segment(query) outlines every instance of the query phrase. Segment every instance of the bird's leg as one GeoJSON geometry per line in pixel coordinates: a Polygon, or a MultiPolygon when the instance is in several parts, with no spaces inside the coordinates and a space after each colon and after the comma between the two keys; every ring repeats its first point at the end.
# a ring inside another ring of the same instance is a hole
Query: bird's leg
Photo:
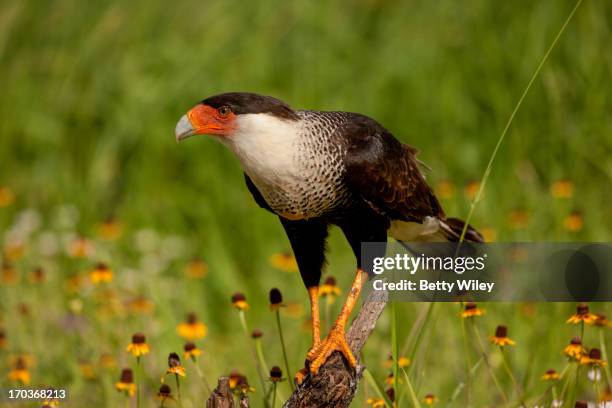
{"type": "Polygon", "coordinates": [[[311,312],[312,334],[312,346],[311,351],[317,347],[318,347],[321,341],[320,338],[320,324],[319,301],[318,302],[319,294],[319,286],[308,287],[309,299],[310,297],[311,312]]]}
{"type": "MultiPolygon", "coordinates": [[[[319,287],[317,286],[308,287],[311,309],[312,337],[312,346],[307,355],[307,359],[310,360],[311,353],[314,357],[314,351],[318,348],[321,343],[320,336],[320,324],[319,301],[319,287]]],[[[308,372],[304,370],[299,370],[294,379],[297,384],[301,384],[304,378],[308,372]]]]}
{"type": "Polygon", "coordinates": [[[357,301],[362,288],[367,278],[367,273],[360,269],[358,269],[354,280],[346,300],[339,315],[326,338],[309,352],[307,358],[310,362],[310,370],[311,374],[316,375],[319,369],[334,351],[338,351],[342,353],[346,359],[350,367],[356,367],[356,360],[351,351],[345,339],[345,328],[351,313],[357,301]]]}

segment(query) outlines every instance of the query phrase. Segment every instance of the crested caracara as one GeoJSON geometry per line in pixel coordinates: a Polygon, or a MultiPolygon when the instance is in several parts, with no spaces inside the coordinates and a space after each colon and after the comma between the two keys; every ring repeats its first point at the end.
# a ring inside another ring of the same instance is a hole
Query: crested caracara
{"type": "MultiPolygon", "coordinates": [[[[294,110],[285,103],[272,97],[249,93],[226,93],[207,98],[187,112],[176,125],[175,133],[177,142],[194,135],[210,135],[232,150],[244,170],[246,185],[259,206],[277,215],[285,230],[295,255],[302,279],[308,291],[311,303],[313,344],[307,355],[310,373],[314,376],[333,351],[340,351],[353,368],[356,362],[345,340],[345,327],[364,283],[371,271],[361,269],[361,242],[387,242],[387,236],[406,242],[458,241],[464,225],[463,221],[447,217],[420,170],[415,148],[400,142],[386,129],[373,119],[357,113],[294,110]],[[325,243],[330,225],[336,225],[342,230],[356,257],[357,273],[340,314],[325,339],[320,339],[318,292],[322,268],[325,261],[325,243]]],[[[465,237],[467,241],[482,242],[482,236],[469,226],[465,237]]]]}

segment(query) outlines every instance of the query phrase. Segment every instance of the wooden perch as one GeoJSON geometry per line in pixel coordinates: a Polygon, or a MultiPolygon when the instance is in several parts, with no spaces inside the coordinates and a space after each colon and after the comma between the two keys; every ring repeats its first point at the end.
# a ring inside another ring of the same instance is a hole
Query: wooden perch
{"type": "Polygon", "coordinates": [[[355,394],[364,369],[359,360],[360,352],[373,329],[388,300],[387,292],[378,292],[372,291],[369,295],[347,333],[347,340],[354,356],[358,359],[356,370],[349,368],[339,352],[335,352],[320,369],[318,374],[312,378],[309,374],[302,383],[293,393],[283,407],[287,408],[328,407],[339,408],[348,407],[355,394]]]}
{"type": "MultiPolygon", "coordinates": [[[[348,407],[355,394],[364,369],[359,360],[360,353],[372,331],[388,300],[387,292],[378,292],[372,291],[367,298],[347,333],[347,341],[354,355],[358,361],[356,371],[347,366],[342,355],[338,352],[333,353],[315,377],[308,375],[300,386],[293,393],[283,407],[288,408],[316,408],[320,407],[339,408],[348,407]]],[[[229,377],[219,377],[218,385],[206,402],[206,408],[235,408],[235,403],[229,385],[229,377]]],[[[239,400],[239,408],[248,408],[248,399],[239,400]]]]}
{"type": "Polygon", "coordinates": [[[233,396],[230,389],[229,384],[229,377],[223,376],[218,379],[218,384],[217,386],[206,402],[206,408],[234,408],[235,406],[233,396]]]}

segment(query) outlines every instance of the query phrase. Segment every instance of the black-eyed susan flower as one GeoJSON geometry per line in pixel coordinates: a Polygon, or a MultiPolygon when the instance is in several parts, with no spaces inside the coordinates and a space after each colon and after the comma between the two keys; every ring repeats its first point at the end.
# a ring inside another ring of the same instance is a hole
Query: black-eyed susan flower
{"type": "Polygon", "coordinates": [[[583,354],[580,360],[581,364],[592,366],[602,367],[607,365],[607,362],[604,360],[602,358],[601,350],[597,348],[593,348],[589,350],[588,354],[583,354]]]}
{"type": "Polygon", "coordinates": [[[366,400],[366,403],[374,408],[383,408],[387,405],[386,404],[384,400],[380,398],[375,398],[371,397],[366,400]]]}
{"type": "Polygon", "coordinates": [[[14,201],[15,196],[13,192],[10,188],[3,186],[1,187],[0,188],[0,208],[2,208],[10,206],[14,201]]]}
{"type": "Polygon", "coordinates": [[[113,277],[113,273],[111,269],[103,262],[99,262],[90,272],[89,276],[92,283],[94,284],[107,283],[112,281],[113,277]]]}
{"type": "Polygon", "coordinates": [[[86,380],[94,380],[96,377],[95,371],[93,365],[88,361],[80,361],[79,364],[79,369],[83,378],[86,380]]]}
{"type": "Polygon", "coordinates": [[[570,232],[577,232],[582,229],[584,224],[584,220],[582,212],[577,210],[574,210],[564,218],[563,223],[564,229],[570,232]]]}
{"type": "Polygon", "coordinates": [[[8,345],[8,341],[7,339],[5,330],[0,328],[0,349],[6,349],[8,345]]]}
{"type": "MultiPolygon", "coordinates": [[[[389,372],[385,380],[385,384],[393,386],[395,382],[395,378],[393,372],[389,372]]],[[[398,383],[402,383],[402,382],[401,378],[398,378],[397,381],[398,383]]]]}
{"type": "Polygon", "coordinates": [[[237,309],[243,311],[241,310],[246,310],[249,308],[249,304],[247,302],[246,297],[243,293],[237,292],[232,295],[231,300],[232,306],[237,309]]]}
{"type": "Polygon", "coordinates": [[[282,305],[283,299],[282,295],[280,291],[280,290],[276,288],[272,288],[269,293],[270,309],[273,311],[278,311],[283,304],[282,305]]]}
{"type": "Polygon", "coordinates": [[[285,380],[282,376],[282,372],[281,368],[277,366],[273,366],[270,370],[270,378],[269,376],[270,381],[275,382],[279,382],[285,380]]]}
{"type": "Polygon", "coordinates": [[[157,395],[161,402],[163,403],[168,400],[173,400],[173,398],[171,388],[169,385],[164,383],[163,385],[162,383],[158,391],[157,395]]]}
{"type": "Polygon", "coordinates": [[[563,199],[572,198],[574,191],[574,186],[573,182],[567,179],[561,179],[552,183],[550,187],[550,192],[553,197],[559,199],[563,199]]]}
{"type": "Polygon", "coordinates": [[[112,241],[116,240],[120,238],[123,232],[123,225],[119,221],[114,218],[110,217],[98,225],[97,228],[98,236],[102,239],[108,241],[112,241]]]}
{"type": "Polygon", "coordinates": [[[461,315],[462,318],[468,318],[476,316],[481,316],[485,314],[485,310],[477,307],[476,303],[470,302],[466,302],[464,306],[464,309],[461,315]]]}
{"type": "Polygon", "coordinates": [[[175,374],[175,375],[184,377],[186,376],[185,372],[185,368],[182,366],[180,358],[177,353],[174,353],[174,352],[169,354],[168,361],[168,367],[167,374],[175,374]]]}
{"type": "Polygon", "coordinates": [[[250,393],[254,393],[255,392],[255,388],[251,386],[250,385],[247,380],[247,378],[243,376],[239,379],[235,389],[239,395],[244,396],[250,393]]]}
{"type": "Polygon", "coordinates": [[[185,321],[181,323],[177,326],[177,334],[181,337],[189,341],[201,339],[205,337],[207,333],[207,328],[205,324],[199,321],[195,313],[189,313],[187,316],[185,321]]]}
{"type": "Polygon", "coordinates": [[[577,324],[583,322],[587,324],[591,324],[595,322],[596,316],[589,311],[589,307],[586,303],[582,303],[577,305],[576,313],[571,316],[565,323],[577,324]]]}
{"type": "Polygon", "coordinates": [[[595,319],[593,323],[593,325],[597,326],[598,327],[612,327],[612,322],[611,322],[607,319],[605,315],[601,314],[597,313],[599,314],[595,314],[595,319]]]}
{"type": "Polygon", "coordinates": [[[84,285],[86,281],[86,276],[83,275],[85,274],[75,274],[73,275],[68,277],[65,282],[65,288],[67,292],[71,293],[75,293],[79,291],[84,285]]]}
{"type": "Polygon", "coordinates": [[[5,243],[4,250],[3,249],[5,259],[11,262],[17,261],[22,258],[25,252],[25,246],[24,242],[20,239],[15,239],[9,241],[5,243]]]}
{"type": "Polygon", "coordinates": [[[584,401],[576,401],[574,407],[575,408],[588,408],[588,403],[584,401]]]}
{"type": "Polygon", "coordinates": [[[515,209],[509,213],[508,218],[508,224],[511,229],[518,230],[524,229],[528,226],[530,219],[530,215],[526,210],[522,209],[515,209]]]}
{"type": "MultiPolygon", "coordinates": [[[[398,358],[398,365],[400,368],[404,368],[409,366],[411,362],[409,358],[403,356],[398,358]]],[[[393,356],[390,354],[387,359],[385,364],[387,368],[391,368],[393,365],[393,356]]]]}
{"type": "Polygon", "coordinates": [[[236,370],[233,370],[229,375],[229,386],[231,390],[234,390],[237,386],[244,376],[243,374],[236,370]]]}
{"type": "Polygon", "coordinates": [[[21,302],[17,305],[17,310],[19,314],[23,317],[29,317],[31,316],[31,312],[30,307],[27,303],[21,302]]]}
{"type": "Polygon", "coordinates": [[[476,195],[480,188],[480,182],[476,181],[472,181],[467,183],[464,189],[464,194],[467,199],[471,201],[476,197],[476,195]]]}
{"type": "Polygon", "coordinates": [[[489,243],[494,242],[497,240],[497,234],[498,236],[497,230],[491,227],[481,227],[480,230],[485,242],[489,243]]]}
{"type": "Polygon", "coordinates": [[[585,352],[585,350],[583,346],[582,341],[580,337],[575,337],[571,339],[569,346],[568,344],[563,351],[565,355],[572,359],[580,361],[585,352]]]}
{"type": "Polygon", "coordinates": [[[263,336],[263,332],[262,331],[258,329],[254,329],[251,334],[251,337],[254,339],[258,339],[262,337],[263,336]]]}
{"type": "Polygon", "coordinates": [[[114,368],[116,365],[116,361],[114,357],[111,354],[107,353],[102,353],[99,358],[99,360],[98,364],[102,367],[107,369],[110,368],[114,368]]]}
{"type": "Polygon", "coordinates": [[[41,406],[41,408],[55,408],[60,406],[58,400],[44,400],[41,406]]]}
{"type": "Polygon", "coordinates": [[[295,272],[299,269],[295,257],[291,253],[287,252],[283,252],[275,254],[270,257],[270,263],[273,267],[282,271],[289,272],[295,272]]]}
{"type": "Polygon", "coordinates": [[[155,306],[153,302],[145,297],[140,296],[132,299],[128,301],[127,306],[130,311],[137,314],[150,314],[154,310],[155,306]]]}
{"type": "Polygon", "coordinates": [[[334,300],[341,294],[341,290],[338,286],[336,280],[333,276],[328,276],[320,287],[319,290],[319,296],[327,299],[329,303],[333,303],[334,300]]]}
{"type": "Polygon", "coordinates": [[[188,343],[185,343],[183,348],[184,352],[183,354],[185,359],[189,358],[195,362],[197,356],[201,356],[202,352],[195,344],[191,342],[186,342],[188,343]]]}
{"type": "Polygon", "coordinates": [[[198,258],[195,258],[189,262],[185,267],[185,276],[190,279],[194,279],[195,280],[204,278],[208,272],[208,265],[198,258]]]}
{"type": "Polygon", "coordinates": [[[11,370],[9,373],[8,378],[11,381],[19,383],[26,385],[30,383],[31,377],[26,359],[22,357],[18,357],[15,361],[11,370]]]}
{"type": "Polygon", "coordinates": [[[150,351],[149,345],[147,344],[145,335],[142,332],[133,334],[131,343],[127,347],[127,351],[137,358],[145,355],[149,353],[150,351]]]}
{"type": "Polygon", "coordinates": [[[515,341],[511,340],[508,336],[508,332],[507,327],[503,325],[499,325],[496,329],[495,334],[489,338],[492,343],[501,347],[508,345],[515,345],[515,341]]]}
{"type": "Polygon", "coordinates": [[[115,383],[115,387],[117,391],[122,392],[127,396],[131,397],[135,395],[136,391],[136,385],[134,382],[133,371],[128,368],[124,368],[121,372],[119,382],[115,383]]]}
{"type": "Polygon", "coordinates": [[[303,304],[299,302],[288,302],[282,306],[284,306],[283,310],[283,314],[288,317],[294,319],[299,319],[303,317],[305,313],[305,309],[303,304]]]}
{"type": "MultiPolygon", "coordinates": [[[[366,401],[367,404],[372,406],[372,408],[381,408],[386,407],[386,402],[381,398],[375,398],[371,397],[373,398],[368,398],[366,401]]],[[[389,388],[384,392],[392,403],[395,399],[394,391],[393,387],[389,387],[389,388]]]]}
{"type": "Polygon", "coordinates": [[[94,248],[92,242],[85,238],[79,237],[73,240],[69,245],[68,250],[68,255],[74,258],[86,258],[92,256],[94,252],[94,248]]]}
{"type": "Polygon", "coordinates": [[[0,272],[0,282],[7,285],[14,284],[18,282],[19,278],[17,271],[9,262],[3,262],[0,272]]]}
{"type": "Polygon", "coordinates": [[[45,270],[42,267],[38,267],[36,268],[30,272],[29,277],[30,282],[36,284],[40,284],[45,282],[46,278],[45,270]]]}
{"type": "Polygon", "coordinates": [[[435,186],[436,195],[442,199],[448,199],[452,198],[455,194],[456,188],[452,182],[448,180],[440,180],[435,186]]]}
{"type": "Polygon", "coordinates": [[[542,375],[541,379],[545,381],[556,381],[560,379],[560,375],[557,371],[553,369],[549,369],[542,375]]]}
{"type": "Polygon", "coordinates": [[[431,394],[427,394],[424,398],[423,401],[426,405],[430,405],[430,406],[437,402],[437,397],[433,394],[429,393],[431,394]]]}
{"type": "Polygon", "coordinates": [[[245,395],[252,392],[255,392],[255,388],[251,387],[248,382],[247,377],[234,369],[229,376],[229,384],[230,388],[235,394],[240,395],[245,395]]]}

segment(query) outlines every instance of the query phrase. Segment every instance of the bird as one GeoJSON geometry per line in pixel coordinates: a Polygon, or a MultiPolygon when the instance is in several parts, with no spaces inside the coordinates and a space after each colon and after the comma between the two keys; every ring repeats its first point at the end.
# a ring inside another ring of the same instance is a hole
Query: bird
{"type": "Polygon", "coordinates": [[[314,376],[333,352],[340,351],[350,367],[355,368],[357,363],[345,338],[346,326],[365,283],[372,274],[371,268],[361,263],[361,242],[387,242],[389,237],[402,242],[457,242],[461,239],[470,242],[483,242],[482,234],[459,219],[447,217],[433,191],[425,180],[424,166],[417,158],[417,149],[401,142],[389,131],[375,120],[365,115],[341,111],[295,110],[286,103],[274,97],[245,92],[228,92],[208,97],[187,111],[176,124],[175,135],[177,143],[196,135],[208,135],[224,145],[237,157],[243,170],[246,186],[259,206],[277,216],[286,234],[295,257],[301,277],[309,295],[312,326],[312,346],[306,354],[306,369],[295,378],[299,384],[308,373],[314,376]],[[318,298],[322,271],[326,262],[326,240],[330,226],[340,227],[356,258],[356,273],[344,305],[326,337],[321,340],[318,298]]]}

